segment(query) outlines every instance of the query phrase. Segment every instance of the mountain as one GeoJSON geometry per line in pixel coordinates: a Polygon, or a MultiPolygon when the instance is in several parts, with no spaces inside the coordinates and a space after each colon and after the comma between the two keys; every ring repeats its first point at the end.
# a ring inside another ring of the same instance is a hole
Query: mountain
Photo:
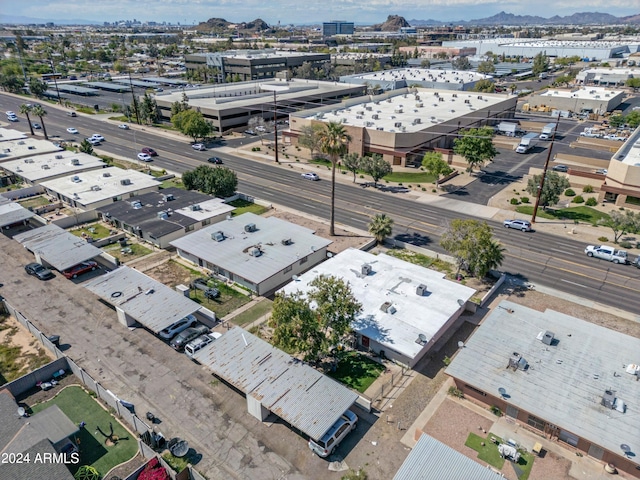
{"type": "Polygon", "coordinates": [[[375,31],[396,31],[403,27],[408,27],[412,26],[401,16],[395,15],[389,15],[387,19],[384,23],[380,24],[372,25],[371,29],[375,31]]]}
{"type": "Polygon", "coordinates": [[[635,24],[640,23],[640,14],[632,16],[622,17],[617,17],[607,13],[593,12],[589,12],[575,13],[569,16],[555,16],[548,18],[538,16],[524,15],[515,15],[503,11],[490,17],[465,21],[455,21],[447,22],[431,20],[412,20],[409,22],[412,26],[453,24],[456,25],[597,25],[620,24],[635,24]]]}
{"type": "Polygon", "coordinates": [[[221,18],[211,18],[205,22],[202,22],[194,28],[197,30],[208,33],[229,33],[229,29],[236,30],[243,33],[253,33],[266,31],[270,29],[269,25],[261,19],[259,18],[249,22],[233,23],[227,21],[221,18]]]}
{"type": "Polygon", "coordinates": [[[2,23],[5,24],[28,25],[34,24],[39,25],[43,25],[48,23],[52,23],[56,25],[101,25],[103,22],[80,19],[47,19],[13,15],[8,15],[2,14],[0,17],[2,23]]]}

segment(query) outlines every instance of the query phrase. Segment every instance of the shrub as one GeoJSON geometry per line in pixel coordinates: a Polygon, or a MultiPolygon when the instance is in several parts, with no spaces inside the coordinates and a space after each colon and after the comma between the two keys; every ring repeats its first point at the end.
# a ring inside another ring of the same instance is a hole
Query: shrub
{"type": "Polygon", "coordinates": [[[448,393],[449,395],[454,396],[458,398],[464,398],[464,395],[462,391],[458,389],[453,386],[451,386],[450,388],[449,386],[448,393]]]}
{"type": "Polygon", "coordinates": [[[569,196],[571,197],[576,195],[575,191],[569,188],[564,192],[565,196],[569,196]]]}
{"type": "Polygon", "coordinates": [[[422,191],[426,191],[426,188],[424,187],[421,188],[422,191]]]}
{"type": "Polygon", "coordinates": [[[447,356],[446,355],[443,359],[443,364],[444,362],[445,366],[449,366],[450,362],[451,364],[451,359],[447,356]]]}
{"type": "Polygon", "coordinates": [[[593,186],[589,185],[585,185],[583,188],[583,193],[593,193],[594,189],[593,186]]]}
{"type": "Polygon", "coordinates": [[[359,175],[359,178],[362,179],[364,178],[364,175],[359,175]]]}
{"type": "Polygon", "coordinates": [[[529,203],[530,201],[529,197],[521,197],[521,202],[524,203],[529,203]]]}
{"type": "Polygon", "coordinates": [[[520,201],[516,198],[511,198],[510,203],[510,204],[515,205],[519,205],[520,203],[520,201]]]}
{"type": "Polygon", "coordinates": [[[503,416],[501,411],[498,407],[494,406],[491,406],[490,409],[491,412],[495,415],[499,417],[503,416]]]}
{"type": "Polygon", "coordinates": [[[432,189],[432,192],[435,193],[438,191],[436,189],[432,189]]]}
{"type": "Polygon", "coordinates": [[[597,201],[596,198],[592,197],[591,197],[587,199],[585,204],[588,206],[595,206],[597,205],[597,201]]]}
{"type": "Polygon", "coordinates": [[[575,196],[572,200],[572,203],[584,203],[584,199],[581,195],[577,195],[579,196],[575,196]]]}
{"type": "Polygon", "coordinates": [[[607,237],[602,236],[597,239],[601,242],[607,242],[609,241],[608,237],[607,237]]]}
{"type": "Polygon", "coordinates": [[[633,248],[633,245],[628,241],[623,241],[619,243],[620,247],[627,249],[633,248]]]}

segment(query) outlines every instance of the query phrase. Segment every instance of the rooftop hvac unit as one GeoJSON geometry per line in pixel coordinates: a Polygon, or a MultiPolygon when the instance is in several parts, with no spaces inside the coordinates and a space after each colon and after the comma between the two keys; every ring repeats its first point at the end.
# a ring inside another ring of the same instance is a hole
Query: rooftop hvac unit
{"type": "Polygon", "coordinates": [[[372,269],[371,265],[367,264],[363,264],[361,267],[361,274],[365,276],[367,276],[372,273],[372,269]]]}
{"type": "Polygon", "coordinates": [[[257,229],[256,225],[253,223],[251,223],[244,226],[244,231],[247,232],[255,232],[257,229]]]}
{"type": "Polygon", "coordinates": [[[24,160],[24,163],[30,164],[34,163],[34,160],[30,158],[28,158],[24,160]]]}
{"type": "Polygon", "coordinates": [[[384,131],[384,127],[380,126],[381,127],[376,127],[376,130],[380,131],[384,131]]]}
{"type": "Polygon", "coordinates": [[[141,201],[137,200],[135,202],[134,200],[131,204],[134,209],[140,209],[142,208],[142,204],[141,201]]]}
{"type": "Polygon", "coordinates": [[[464,102],[466,104],[470,104],[470,100],[469,99],[465,99],[464,102]]]}
{"type": "Polygon", "coordinates": [[[419,334],[416,343],[423,345],[427,343],[427,338],[425,334],[419,334]]]}
{"type": "Polygon", "coordinates": [[[394,125],[394,127],[398,128],[402,126],[402,122],[395,122],[394,125]]]}
{"type": "Polygon", "coordinates": [[[20,141],[19,140],[18,145],[23,145],[26,143],[24,141],[20,141]]]}
{"type": "Polygon", "coordinates": [[[605,390],[605,391],[602,397],[601,404],[602,405],[608,408],[613,409],[614,409],[615,399],[615,391],[611,390],[605,390]]]}
{"type": "Polygon", "coordinates": [[[73,176],[72,175],[71,180],[73,183],[77,183],[81,182],[81,180],[79,176],[73,176]]]}
{"type": "Polygon", "coordinates": [[[222,231],[217,231],[211,234],[212,241],[213,240],[219,242],[223,241],[225,238],[225,237],[222,231]]]}
{"type": "Polygon", "coordinates": [[[111,175],[111,173],[109,172],[105,172],[101,175],[104,177],[110,177],[111,175]]]}
{"type": "Polygon", "coordinates": [[[379,119],[379,115],[376,113],[377,114],[372,114],[372,119],[377,120],[379,119]]]}
{"type": "Polygon", "coordinates": [[[261,256],[262,253],[259,247],[253,247],[249,249],[249,254],[254,257],[258,257],[261,256]]]}
{"type": "Polygon", "coordinates": [[[287,246],[293,244],[293,243],[292,239],[288,238],[289,239],[283,239],[281,240],[281,244],[287,246]]]}
{"type": "Polygon", "coordinates": [[[421,102],[417,102],[416,105],[417,108],[419,108],[423,107],[423,103],[421,102]]]}
{"type": "Polygon", "coordinates": [[[412,123],[414,125],[421,124],[421,118],[415,118],[412,123]]]}
{"type": "Polygon", "coordinates": [[[121,179],[120,182],[121,185],[129,185],[131,184],[131,180],[129,179],[121,179]]]}
{"type": "Polygon", "coordinates": [[[392,302],[384,302],[379,309],[385,313],[393,314],[397,311],[395,307],[393,306],[392,302]]]}
{"type": "Polygon", "coordinates": [[[61,159],[64,157],[61,155],[55,155],[55,159],[61,159]]]}
{"type": "Polygon", "coordinates": [[[175,198],[173,194],[167,194],[163,196],[163,197],[165,201],[173,201],[175,198]]]}
{"type": "Polygon", "coordinates": [[[361,119],[364,117],[361,115],[356,115],[356,119],[361,119]]]}
{"type": "Polygon", "coordinates": [[[480,94],[477,98],[478,100],[482,100],[483,98],[480,94]]]}
{"type": "Polygon", "coordinates": [[[36,148],[35,146],[29,145],[28,148],[28,150],[35,150],[36,148]]]}
{"type": "Polygon", "coordinates": [[[169,216],[167,212],[165,211],[159,211],[161,212],[157,212],[157,218],[162,219],[168,219],[169,216]]]}
{"type": "Polygon", "coordinates": [[[365,107],[366,111],[371,111],[374,109],[370,106],[367,106],[365,107]]]}
{"type": "Polygon", "coordinates": [[[191,211],[199,211],[201,210],[201,206],[198,204],[193,204],[195,205],[191,205],[190,208],[191,211]]]}
{"type": "Polygon", "coordinates": [[[428,292],[427,287],[425,284],[421,284],[416,287],[416,294],[419,296],[423,296],[428,292]]]}
{"type": "Polygon", "coordinates": [[[403,113],[403,108],[399,107],[398,107],[394,109],[394,113],[403,113]]]}
{"type": "Polygon", "coordinates": [[[42,165],[41,168],[45,170],[50,169],[50,166],[45,164],[46,165],[42,165]]]}
{"type": "Polygon", "coordinates": [[[541,341],[543,343],[547,345],[552,345],[554,342],[554,333],[549,331],[542,331],[537,335],[537,339],[541,341]]]}
{"type": "Polygon", "coordinates": [[[511,368],[515,371],[519,369],[524,370],[528,369],[529,366],[527,361],[517,352],[513,352],[512,356],[509,358],[508,367],[506,368],[511,368]]]}
{"type": "Polygon", "coordinates": [[[91,190],[94,191],[100,191],[101,189],[101,187],[97,185],[95,185],[91,187],[91,190]]]}
{"type": "Polygon", "coordinates": [[[374,122],[368,121],[365,122],[365,127],[372,127],[374,124],[374,122]]]}
{"type": "Polygon", "coordinates": [[[457,94],[453,93],[455,94],[452,94],[453,99],[454,98],[457,98],[457,94]]]}

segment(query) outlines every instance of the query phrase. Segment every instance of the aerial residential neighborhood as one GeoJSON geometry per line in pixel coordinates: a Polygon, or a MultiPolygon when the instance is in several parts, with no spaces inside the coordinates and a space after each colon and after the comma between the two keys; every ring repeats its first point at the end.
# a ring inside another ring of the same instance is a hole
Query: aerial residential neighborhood
{"type": "Polygon", "coordinates": [[[188,20],[178,3],[142,3],[135,13],[109,0],[92,8],[67,12],[59,2],[8,5],[0,22],[0,212],[0,480],[233,479],[438,480],[506,478],[516,480],[640,478],[640,62],[640,14],[634,6],[589,5],[590,14],[557,4],[514,5],[509,13],[478,1],[425,9],[400,1],[390,10],[362,3],[231,5],[191,4],[188,20]]]}

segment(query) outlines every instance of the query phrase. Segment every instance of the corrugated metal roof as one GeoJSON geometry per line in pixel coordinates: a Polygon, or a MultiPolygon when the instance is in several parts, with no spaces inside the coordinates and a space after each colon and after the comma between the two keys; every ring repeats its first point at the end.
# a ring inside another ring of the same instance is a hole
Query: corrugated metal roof
{"type": "Polygon", "coordinates": [[[128,315],[155,333],[160,331],[180,319],[199,310],[201,306],[180,293],[138,271],[124,265],[112,271],[83,284],[86,288],[107,302],[121,309],[128,315]]]}
{"type": "Polygon", "coordinates": [[[415,446],[394,476],[392,480],[442,480],[446,478],[446,480],[496,480],[502,478],[502,476],[451,448],[427,434],[423,434],[415,446]]]}
{"type": "Polygon", "coordinates": [[[35,216],[35,214],[17,203],[11,202],[3,197],[0,203],[0,228],[22,221],[35,216]]]}
{"type": "Polygon", "coordinates": [[[37,254],[47,263],[56,269],[62,271],[101,254],[101,250],[87,242],[85,239],[78,237],[68,232],[54,224],[49,224],[42,227],[21,233],[12,237],[30,251],[37,254]]]}
{"type": "Polygon", "coordinates": [[[211,264],[233,273],[257,285],[314,252],[330,245],[331,241],[314,235],[312,230],[274,217],[262,217],[249,212],[236,217],[214,224],[172,242],[171,245],[211,264]],[[217,242],[211,238],[211,233],[222,231],[225,237],[223,241],[217,242]],[[248,254],[250,247],[260,245],[261,255],[257,257],[248,254]],[[244,227],[249,224],[256,224],[256,230],[252,232],[245,232],[244,227]],[[291,239],[292,243],[284,245],[281,240],[291,239]]]}
{"type": "Polygon", "coordinates": [[[285,353],[239,327],[235,327],[224,334],[219,339],[196,353],[195,357],[198,362],[209,367],[215,374],[227,381],[247,395],[251,396],[260,401],[264,407],[314,439],[319,439],[357,399],[357,394],[302,362],[285,353]]]}

